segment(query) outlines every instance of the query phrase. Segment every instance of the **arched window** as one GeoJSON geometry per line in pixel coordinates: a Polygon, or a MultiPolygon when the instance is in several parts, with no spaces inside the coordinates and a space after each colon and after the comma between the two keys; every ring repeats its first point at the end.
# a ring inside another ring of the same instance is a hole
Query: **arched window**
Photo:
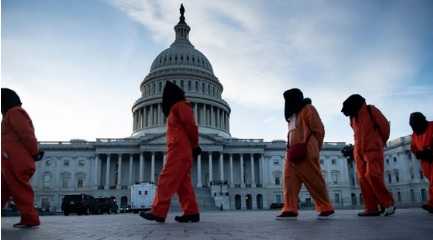
{"type": "Polygon", "coordinates": [[[47,172],[45,174],[44,172],[43,179],[43,188],[50,188],[51,184],[51,181],[52,177],[51,173],[47,172]]]}
{"type": "Polygon", "coordinates": [[[195,91],[198,92],[199,90],[199,85],[198,81],[195,81],[195,91]]]}
{"type": "Polygon", "coordinates": [[[62,172],[60,176],[62,183],[62,188],[69,188],[70,185],[71,175],[69,172],[63,172],[63,174],[62,172]]]}
{"type": "Polygon", "coordinates": [[[191,81],[189,79],[188,84],[188,91],[191,91],[192,85],[191,81]]]}
{"type": "Polygon", "coordinates": [[[79,190],[80,189],[84,187],[85,178],[85,174],[83,173],[77,173],[76,176],[76,186],[79,190]]]}

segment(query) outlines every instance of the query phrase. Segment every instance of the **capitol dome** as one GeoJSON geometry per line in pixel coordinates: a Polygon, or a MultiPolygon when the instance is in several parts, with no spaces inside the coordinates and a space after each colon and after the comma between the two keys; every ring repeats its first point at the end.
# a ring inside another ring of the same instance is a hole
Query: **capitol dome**
{"type": "Polygon", "coordinates": [[[135,102],[132,108],[133,116],[133,132],[132,136],[142,136],[148,134],[152,134],[165,133],[166,129],[165,124],[166,120],[162,113],[162,92],[166,82],[170,81],[176,84],[184,90],[187,100],[191,102],[193,109],[196,121],[199,127],[199,132],[203,134],[213,134],[225,137],[230,137],[229,125],[230,109],[229,105],[222,98],[223,86],[214,74],[212,66],[210,62],[205,55],[194,47],[189,40],[189,33],[191,29],[185,21],[183,5],[180,10],[181,14],[178,24],[174,27],[175,33],[175,39],[173,43],[156,57],[152,63],[148,74],[140,84],[141,97],[135,102]]]}

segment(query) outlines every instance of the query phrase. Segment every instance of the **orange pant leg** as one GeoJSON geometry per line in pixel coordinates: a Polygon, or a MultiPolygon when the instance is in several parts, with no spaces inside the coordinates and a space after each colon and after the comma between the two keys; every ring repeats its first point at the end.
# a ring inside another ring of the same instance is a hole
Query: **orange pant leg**
{"type": "Polygon", "coordinates": [[[391,193],[387,189],[384,180],[384,157],[383,152],[370,152],[364,154],[364,158],[366,163],[366,170],[365,177],[374,193],[374,195],[380,205],[385,208],[390,206],[394,204],[394,201],[391,193]]]}
{"type": "Polygon", "coordinates": [[[429,183],[429,195],[427,204],[433,207],[433,163],[430,163],[426,161],[421,161],[421,166],[423,173],[424,176],[428,179],[429,183]]]}
{"type": "Polygon", "coordinates": [[[327,190],[326,183],[321,173],[320,168],[319,159],[309,159],[304,163],[299,172],[302,180],[309,192],[313,199],[315,203],[316,211],[320,212],[329,211],[334,209],[329,199],[328,191],[327,190]]]}
{"type": "Polygon", "coordinates": [[[196,200],[196,196],[193,187],[190,172],[188,172],[185,176],[183,180],[181,180],[181,182],[177,192],[178,194],[180,203],[182,208],[185,215],[190,215],[199,213],[199,210],[198,205],[196,200]]]}
{"type": "Polygon", "coordinates": [[[364,207],[367,212],[376,212],[379,202],[376,197],[374,190],[369,181],[366,174],[367,172],[367,164],[365,160],[360,156],[356,159],[356,171],[359,183],[364,201],[364,207]]]}
{"type": "Polygon", "coordinates": [[[1,207],[4,208],[6,204],[10,199],[11,195],[6,182],[6,179],[3,173],[1,175],[1,182],[2,180],[1,187],[1,207]]]}
{"type": "Polygon", "coordinates": [[[282,210],[280,211],[285,212],[292,212],[297,213],[298,211],[298,197],[300,189],[301,189],[302,183],[297,175],[296,175],[294,167],[291,163],[290,164],[286,158],[284,165],[284,171],[283,192],[284,204],[282,210]]]}
{"type": "MultiPolygon", "coordinates": [[[[5,168],[4,173],[4,177],[3,179],[7,186],[7,191],[12,197],[15,203],[17,208],[21,214],[21,223],[26,224],[33,225],[37,225],[40,223],[38,214],[34,206],[34,193],[32,189],[31,185],[29,181],[34,172],[30,172],[27,174],[23,173],[19,175],[17,175],[5,168]]],[[[3,205],[3,198],[2,203],[3,205]]]]}
{"type": "Polygon", "coordinates": [[[152,206],[152,213],[159,217],[165,218],[169,210],[172,196],[177,192],[181,182],[180,180],[184,177],[186,173],[184,169],[179,169],[176,165],[169,163],[170,159],[168,159],[158,179],[158,182],[154,200],[152,206]]]}

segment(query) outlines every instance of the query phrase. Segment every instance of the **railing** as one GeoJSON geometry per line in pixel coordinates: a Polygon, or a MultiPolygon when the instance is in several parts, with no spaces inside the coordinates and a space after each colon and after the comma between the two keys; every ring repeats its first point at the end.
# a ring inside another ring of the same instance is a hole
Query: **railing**
{"type": "Polygon", "coordinates": [[[243,139],[232,138],[225,140],[229,142],[242,143],[262,143],[265,141],[262,139],[243,139]]]}
{"type": "Polygon", "coordinates": [[[131,138],[97,138],[96,141],[98,143],[117,143],[121,142],[122,143],[135,142],[138,140],[131,138]]]}

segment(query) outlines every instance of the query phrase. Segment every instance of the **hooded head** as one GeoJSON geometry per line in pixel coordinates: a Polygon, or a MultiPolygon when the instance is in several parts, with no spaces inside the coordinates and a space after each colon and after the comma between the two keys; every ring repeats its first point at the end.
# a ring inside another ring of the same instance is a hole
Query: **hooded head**
{"type": "Polygon", "coordinates": [[[22,103],[19,97],[16,93],[16,92],[10,89],[6,88],[1,88],[1,111],[2,115],[5,115],[8,110],[16,106],[20,106],[23,104],[22,103]]]}
{"type": "Polygon", "coordinates": [[[288,118],[289,118],[294,114],[299,112],[305,105],[310,104],[311,104],[311,100],[308,98],[304,98],[303,94],[301,90],[296,88],[294,88],[286,91],[285,91],[283,95],[285,100],[285,116],[286,122],[288,118]]]}
{"type": "Polygon", "coordinates": [[[168,117],[171,107],[176,103],[180,101],[185,100],[185,94],[183,90],[181,88],[174,84],[169,81],[167,81],[163,91],[162,108],[163,112],[166,117],[168,117]]]}
{"type": "Polygon", "coordinates": [[[413,112],[415,113],[411,113],[409,123],[414,133],[419,134],[423,134],[427,128],[428,126],[428,121],[427,121],[425,116],[420,112],[413,112]]]}
{"type": "Polygon", "coordinates": [[[356,115],[364,104],[366,103],[365,98],[358,94],[354,94],[350,96],[343,102],[343,107],[341,111],[345,116],[352,117],[356,116],[356,115]]]}

